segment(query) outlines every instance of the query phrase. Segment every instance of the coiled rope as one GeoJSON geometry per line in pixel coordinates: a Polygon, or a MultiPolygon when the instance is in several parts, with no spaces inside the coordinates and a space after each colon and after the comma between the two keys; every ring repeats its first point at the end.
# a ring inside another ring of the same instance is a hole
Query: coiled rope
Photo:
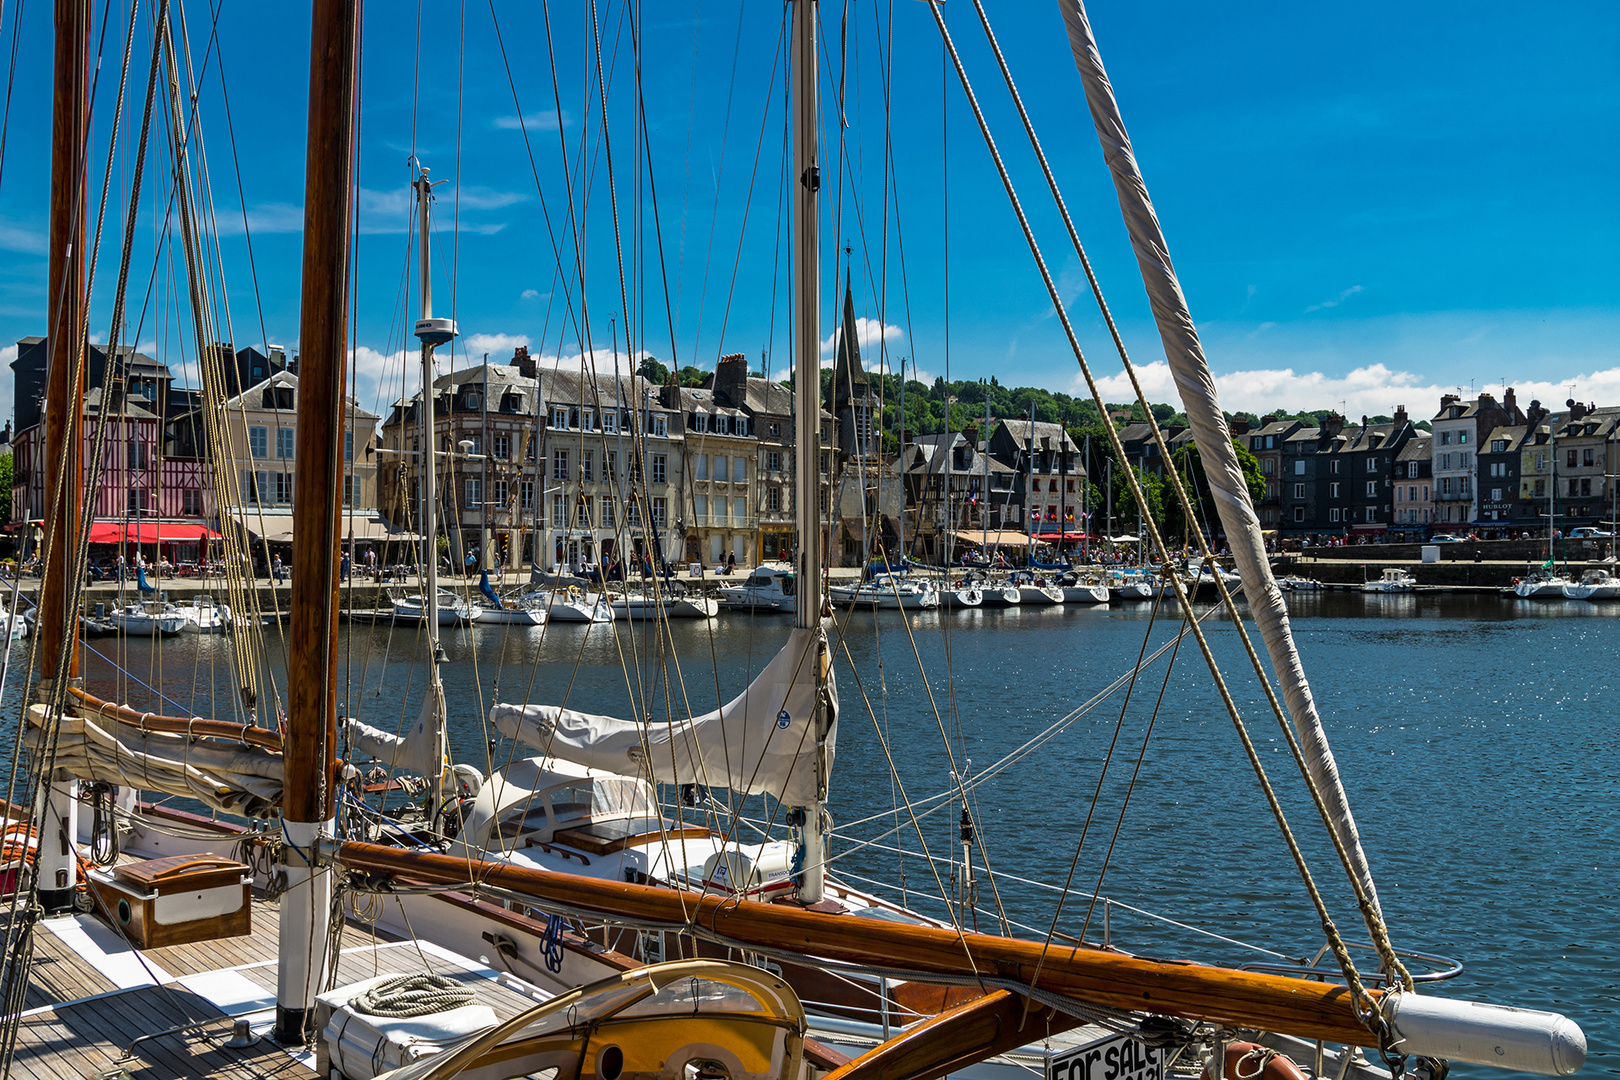
{"type": "Polygon", "coordinates": [[[411,1018],[469,1005],[474,999],[473,991],[444,976],[429,974],[399,976],[385,980],[355,996],[349,1003],[355,1010],[364,1014],[394,1018],[411,1018]]]}

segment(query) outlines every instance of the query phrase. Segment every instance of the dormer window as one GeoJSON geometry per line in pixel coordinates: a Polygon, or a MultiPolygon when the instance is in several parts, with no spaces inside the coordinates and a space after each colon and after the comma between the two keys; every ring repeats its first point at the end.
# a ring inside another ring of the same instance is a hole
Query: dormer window
{"type": "Polygon", "coordinates": [[[551,418],[551,427],[560,430],[566,430],[568,427],[568,410],[564,407],[553,407],[551,418]]]}
{"type": "Polygon", "coordinates": [[[475,390],[467,390],[464,394],[464,399],[465,407],[469,409],[477,409],[481,408],[482,397],[479,391],[475,390]]]}

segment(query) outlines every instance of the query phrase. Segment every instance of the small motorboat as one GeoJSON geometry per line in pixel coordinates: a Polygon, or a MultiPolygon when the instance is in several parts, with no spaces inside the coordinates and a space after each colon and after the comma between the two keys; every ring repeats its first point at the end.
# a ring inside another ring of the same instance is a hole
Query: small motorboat
{"type": "Polygon", "coordinates": [[[191,621],[171,604],[161,601],[144,601],[117,608],[109,613],[107,620],[120,634],[136,637],[170,637],[178,635],[192,626],[191,621]]]}
{"type": "Polygon", "coordinates": [[[1386,568],[1379,579],[1365,582],[1360,587],[1360,592],[1377,594],[1398,593],[1411,593],[1417,584],[1416,580],[1402,568],[1386,568]]]}
{"type": "Polygon", "coordinates": [[[719,589],[719,601],[725,608],[758,613],[776,612],[791,614],[796,612],[795,575],[790,569],[759,565],[742,584],[719,589]]]}
{"type": "Polygon", "coordinates": [[[175,605],[176,610],[191,623],[190,629],[206,634],[226,632],[232,623],[232,615],[229,607],[220,603],[209,594],[200,594],[193,597],[188,601],[175,605]]]}

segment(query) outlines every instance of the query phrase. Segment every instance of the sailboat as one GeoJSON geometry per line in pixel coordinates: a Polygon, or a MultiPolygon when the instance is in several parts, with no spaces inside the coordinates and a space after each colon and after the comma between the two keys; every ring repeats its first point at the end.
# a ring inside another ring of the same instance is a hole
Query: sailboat
{"type": "MultiPolygon", "coordinates": [[[[816,2],[795,0],[791,13],[794,84],[796,455],[796,621],[787,642],[745,692],[711,713],[657,725],[546,706],[501,706],[497,719],[543,754],[495,775],[453,803],[436,790],[428,804],[433,826],[461,821],[464,850],[446,852],[348,801],[349,785],[337,772],[335,575],[338,469],[334,420],[310,424],[294,564],[310,575],[292,615],[294,673],[285,732],[230,721],[151,717],[70,692],[71,652],[55,654],[50,701],[35,713],[41,746],[69,733],[68,702],[154,752],[166,738],[193,790],[265,821],[279,807],[277,832],[230,831],[196,814],[160,843],[219,844],[225,835],[274,867],[208,865],[210,889],[235,890],[261,877],[284,887],[275,916],[282,948],[273,960],[275,1032],[296,1045],[315,1027],[327,1061],[354,1077],[402,1064],[405,1076],[526,1076],[550,1068],[606,1077],[673,1066],[675,1076],[802,1076],[812,1033],[851,1033],[847,1014],[809,1018],[799,985],[853,986],[871,1001],[849,1055],[821,1053],[818,1068],[837,1077],[938,1076],[1001,1056],[1000,1075],[1023,1075],[1035,1061],[1052,1075],[1086,1076],[1088,1055],[1155,1076],[1170,1060],[1218,1076],[1271,1068],[1278,1042],[1319,1074],[1378,1076],[1353,1050],[1376,1047],[1403,1069],[1407,1058],[1464,1061],[1562,1076],[1580,1066],[1585,1044],[1578,1027],[1560,1015],[1457,1002],[1417,991],[1402,978],[1355,855],[1345,855],[1385,971],[1364,979],[1328,918],[1321,920],[1340,971],[1249,971],[1129,955],[1114,944],[1038,940],[909,917],[891,905],[864,906],[828,874],[830,823],[826,810],[840,714],[818,521],[819,275],[816,2]],[[790,839],[751,847],[670,821],[645,797],[653,781],[773,794],[791,821],[790,839]],[[373,926],[413,925],[419,938],[328,955],[338,898],[378,907],[373,926]],[[925,1017],[901,1026],[891,1009],[899,989],[939,988],[925,1017]],[[743,970],[700,958],[645,964],[649,951],[690,947],[750,958],[743,970]],[[468,857],[486,835],[531,843],[522,858],[468,857]],[[349,978],[372,965],[397,969],[416,986],[349,978]],[[454,1006],[407,1018],[425,995],[454,1006]],[[602,933],[586,942],[568,920],[589,919],[602,933]],[[330,970],[346,983],[322,994],[330,970]],[[675,861],[685,843],[703,859],[675,861]],[[686,1034],[701,1025],[708,1053],[686,1034]]],[[[341,402],[355,7],[324,0],[315,8],[303,338],[308,402],[341,402]]],[[[1226,523],[1289,708],[1303,731],[1313,788],[1346,852],[1360,849],[1296,660],[1288,661],[1286,613],[1239,515],[1226,523]]],[[[1082,9],[1070,0],[1063,12],[1122,199],[1142,186],[1082,9]]],[[[182,984],[221,1028],[240,1017],[245,1041],[269,1001],[258,956],[182,984]]],[[[71,906],[76,865],[72,844],[35,843],[30,858],[43,905],[71,906]]],[[[417,771],[448,788],[436,678],[410,747],[427,746],[417,771]]],[[[73,837],[76,792],[48,768],[36,836],[73,837]]],[[[51,1002],[51,1020],[129,1024],[136,1001],[51,1002]]],[[[1212,473],[1225,432],[1212,393],[1186,404],[1212,473]]],[[[1126,213],[1136,244],[1163,249],[1150,206],[1126,213]]],[[[1202,365],[1188,318],[1171,363],[1202,365]]],[[[1156,308],[1181,305],[1172,277],[1149,282],[1156,308]]],[[[222,1073],[228,1063],[185,1059],[179,1072],[222,1073]]],[[[254,1068],[287,1067],[284,1051],[266,1049],[254,1068]]],[[[72,525],[51,529],[60,567],[72,525]]],[[[27,950],[7,949],[9,972],[25,970],[27,950]]],[[[1235,494],[1221,512],[1254,515],[1245,498],[1235,494]]],[[[1142,262],[1169,274],[1168,253],[1142,262]]],[[[125,812],[155,821],[159,807],[125,812]]],[[[55,600],[73,579],[58,573],[55,600]]]]}

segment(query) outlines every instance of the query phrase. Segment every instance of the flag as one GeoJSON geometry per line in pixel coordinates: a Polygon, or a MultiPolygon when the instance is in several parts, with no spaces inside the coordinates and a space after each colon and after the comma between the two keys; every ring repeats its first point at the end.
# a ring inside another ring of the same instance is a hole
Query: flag
{"type": "Polygon", "coordinates": [[[1550,557],[1542,566],[1543,569],[1551,571],[1554,567],[1555,563],[1553,558],[1550,557]]]}

